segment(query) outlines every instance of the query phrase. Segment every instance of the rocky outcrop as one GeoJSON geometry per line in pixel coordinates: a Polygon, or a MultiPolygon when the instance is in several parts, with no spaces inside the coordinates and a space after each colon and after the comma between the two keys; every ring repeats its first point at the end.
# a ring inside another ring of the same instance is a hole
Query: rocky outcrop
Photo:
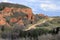
{"type": "Polygon", "coordinates": [[[24,25],[23,20],[22,19],[18,21],[17,24],[20,25],[24,25]]]}
{"type": "Polygon", "coordinates": [[[16,24],[20,26],[22,25],[23,26],[27,26],[27,25],[36,23],[39,19],[45,17],[43,18],[48,18],[48,16],[46,16],[43,14],[39,14],[35,16],[35,14],[33,14],[32,9],[28,7],[21,5],[8,3],[0,3],[1,4],[0,9],[0,25],[1,25],[14,26],[16,24]]]}
{"type": "Polygon", "coordinates": [[[11,22],[15,23],[16,21],[17,23],[17,19],[15,18],[11,18],[10,21],[11,22]]]}
{"type": "Polygon", "coordinates": [[[3,11],[3,15],[7,16],[14,15],[12,14],[16,12],[20,12],[18,13],[22,12],[26,14],[27,14],[28,20],[31,20],[31,18],[33,14],[32,15],[32,10],[29,8],[14,8],[10,7],[12,8],[6,7],[5,6],[4,10],[1,11],[3,11]],[[12,12],[13,12],[13,13],[12,13],[12,12]]]}
{"type": "Polygon", "coordinates": [[[0,25],[4,25],[6,22],[6,20],[4,19],[2,14],[0,14],[0,25]]]}
{"type": "Polygon", "coordinates": [[[45,15],[41,13],[38,15],[44,17],[45,15]]]}
{"type": "Polygon", "coordinates": [[[39,15],[39,16],[47,19],[48,17],[48,16],[41,13],[37,15],[39,15]]]}
{"type": "MultiPolygon", "coordinates": [[[[3,17],[10,16],[15,16],[13,14],[16,12],[21,13],[21,12],[25,14],[27,15],[23,17],[26,18],[31,21],[32,19],[33,21],[32,17],[33,15],[32,14],[32,10],[28,8],[14,8],[10,7],[12,8],[6,7],[1,11],[0,18],[1,16],[1,20],[2,18],[6,19],[3,17]]],[[[12,23],[16,23],[20,25],[24,25],[23,21],[21,16],[19,16],[19,18],[18,16],[16,20],[16,18],[11,18],[9,22],[12,23]]],[[[1,25],[4,23],[2,22],[6,22],[2,20],[2,21],[1,25]]]]}
{"type": "Polygon", "coordinates": [[[8,13],[12,11],[12,9],[8,7],[5,7],[3,10],[3,12],[8,13]]]}
{"type": "Polygon", "coordinates": [[[0,25],[5,25],[6,24],[6,20],[4,18],[0,18],[0,25]]]}

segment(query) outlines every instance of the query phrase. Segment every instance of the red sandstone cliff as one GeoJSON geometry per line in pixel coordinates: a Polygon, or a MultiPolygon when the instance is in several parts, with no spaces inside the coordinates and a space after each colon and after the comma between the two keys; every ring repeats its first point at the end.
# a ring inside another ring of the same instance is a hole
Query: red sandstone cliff
{"type": "MultiPolygon", "coordinates": [[[[27,22],[29,22],[30,21],[32,23],[35,21],[36,18],[35,17],[32,11],[32,9],[21,5],[20,7],[16,7],[14,6],[14,7],[10,5],[8,5],[8,7],[7,6],[4,7],[4,9],[2,5],[2,10],[0,10],[0,25],[7,25],[10,26],[10,24],[9,23],[15,23],[20,25],[25,25],[23,19],[27,19],[28,21],[27,22]],[[19,15],[18,17],[13,17],[15,12],[16,13],[17,12],[17,14],[19,15]],[[20,14],[22,14],[22,13],[26,14],[24,17],[20,16],[20,14]],[[10,19],[9,18],[5,19],[5,17],[10,17],[10,19]],[[9,19],[7,23],[7,19],[9,19]],[[10,8],[9,6],[11,6],[10,8]],[[23,12],[21,13],[21,12],[23,12]],[[22,6],[22,7],[21,6],[22,6]],[[12,17],[11,17],[12,16],[12,17]]],[[[39,14],[39,16],[43,17],[48,18],[48,16],[46,16],[44,14],[39,14]]],[[[5,5],[6,3],[4,3],[5,5]]],[[[1,9],[1,6],[0,9],[1,9]]]]}

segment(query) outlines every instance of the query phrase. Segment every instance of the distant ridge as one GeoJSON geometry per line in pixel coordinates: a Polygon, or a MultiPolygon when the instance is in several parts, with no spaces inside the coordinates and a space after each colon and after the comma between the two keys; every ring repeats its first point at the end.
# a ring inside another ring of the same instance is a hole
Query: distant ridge
{"type": "Polygon", "coordinates": [[[0,2],[0,6],[11,7],[22,8],[30,8],[24,5],[18,4],[17,4],[5,2],[0,2]]]}

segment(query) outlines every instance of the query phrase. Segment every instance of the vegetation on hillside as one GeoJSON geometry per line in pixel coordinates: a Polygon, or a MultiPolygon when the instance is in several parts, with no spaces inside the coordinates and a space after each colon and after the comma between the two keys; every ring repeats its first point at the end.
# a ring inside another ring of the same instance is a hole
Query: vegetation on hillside
{"type": "Polygon", "coordinates": [[[11,7],[22,8],[29,8],[29,7],[19,4],[7,3],[2,2],[1,4],[0,2],[0,7],[11,7]]]}
{"type": "MultiPolygon", "coordinates": [[[[34,19],[32,24],[32,20],[28,20],[28,14],[22,12],[13,12],[13,15],[10,16],[5,16],[5,17],[3,17],[6,20],[6,23],[8,23],[9,26],[8,26],[5,24],[5,25],[0,25],[0,37],[1,37],[3,38],[6,39],[6,38],[11,38],[13,40],[13,39],[17,39],[17,38],[25,38],[25,40],[27,39],[30,39],[30,40],[39,40],[41,38],[42,35],[45,35],[45,36],[49,34],[51,36],[52,35],[54,36],[55,34],[58,34],[60,29],[60,17],[51,17],[54,18],[53,20],[44,22],[43,20],[45,20],[46,19],[47,20],[47,18],[45,18],[45,16],[44,15],[38,15],[38,14],[35,15],[35,14],[33,14],[34,18],[31,17],[31,19],[34,19]],[[43,23],[40,24],[40,25],[37,25],[35,26],[36,27],[36,29],[31,29],[26,31],[24,29],[26,29],[26,27],[29,27],[37,23],[39,23],[43,21],[43,23]],[[21,24],[23,24],[22,26],[21,24]],[[18,23],[20,23],[18,24],[18,23]],[[17,20],[17,21],[16,21],[17,20]],[[54,35],[53,35],[54,34],[54,35]]],[[[30,7],[24,6],[24,5],[19,5],[19,4],[12,4],[12,3],[0,3],[0,11],[4,9],[4,7],[29,8],[30,7]]],[[[41,40],[43,40],[43,38],[41,40]]],[[[49,17],[48,17],[49,18],[49,17]]],[[[45,39],[44,39],[45,40],[45,39]]],[[[50,40],[50,39],[49,39],[50,40]]],[[[53,40],[53,39],[52,40],[53,40]]],[[[58,40],[59,40],[59,39],[58,40]]]]}

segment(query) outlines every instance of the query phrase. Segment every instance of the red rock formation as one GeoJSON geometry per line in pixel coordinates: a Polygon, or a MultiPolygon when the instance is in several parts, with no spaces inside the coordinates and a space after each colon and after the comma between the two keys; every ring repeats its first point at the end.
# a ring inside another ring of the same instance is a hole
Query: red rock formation
{"type": "Polygon", "coordinates": [[[21,8],[17,8],[16,12],[17,10],[17,12],[21,12],[21,8]]]}
{"type": "Polygon", "coordinates": [[[46,20],[48,17],[49,16],[45,16],[46,20]]]}
{"type": "Polygon", "coordinates": [[[39,14],[39,16],[44,17],[46,15],[42,14],[39,14]]]}
{"type": "Polygon", "coordinates": [[[6,22],[5,17],[4,19],[2,14],[0,14],[0,25],[2,25],[6,24],[6,22]]]}
{"type": "Polygon", "coordinates": [[[18,21],[17,24],[20,25],[24,25],[23,21],[22,20],[22,19],[18,21]]]}
{"type": "Polygon", "coordinates": [[[29,8],[14,8],[4,7],[6,8],[2,11],[6,14],[4,14],[5,16],[9,15],[10,16],[12,11],[15,12],[22,12],[28,15],[28,20],[31,20],[32,14],[32,10],[29,8]],[[7,15],[7,13],[8,13],[8,14],[7,15]]]}
{"type": "Polygon", "coordinates": [[[29,8],[16,8],[12,9],[15,11],[12,12],[22,12],[28,15],[28,20],[31,20],[32,14],[32,10],[29,8]]]}
{"type": "Polygon", "coordinates": [[[0,14],[0,18],[3,18],[3,16],[4,15],[0,14]]]}
{"type": "MultiPolygon", "coordinates": [[[[5,16],[10,16],[13,15],[13,12],[19,12],[19,13],[22,12],[28,15],[23,18],[26,18],[31,21],[31,20],[34,21],[34,17],[32,13],[32,11],[31,8],[14,8],[14,7],[11,7],[9,8],[9,7],[6,7],[2,10],[3,11],[2,14],[0,14],[0,18],[3,18],[3,15],[5,17],[5,16]]],[[[10,19],[10,24],[11,22],[17,22],[17,24],[24,25],[24,23],[23,23],[22,19],[21,19],[22,17],[19,17],[16,19],[16,18],[12,18],[10,19]],[[19,20],[19,21],[18,20],[19,20]],[[17,21],[18,21],[18,22],[17,21]]],[[[1,19],[0,24],[3,24],[5,21],[3,21],[3,19],[1,19]],[[1,23],[2,22],[2,23],[1,23]]]]}
{"type": "Polygon", "coordinates": [[[47,19],[48,17],[49,16],[42,14],[40,14],[38,15],[47,19]]]}
{"type": "Polygon", "coordinates": [[[2,10],[2,15],[6,16],[10,16],[13,15],[12,10],[12,8],[6,7],[2,10]]]}
{"type": "Polygon", "coordinates": [[[12,9],[8,7],[5,7],[3,11],[4,12],[8,13],[11,12],[12,9]]]}
{"type": "Polygon", "coordinates": [[[12,18],[11,17],[10,22],[17,22],[17,19],[16,18],[12,18]]]}
{"type": "Polygon", "coordinates": [[[28,8],[24,8],[21,10],[24,14],[25,12],[28,16],[28,20],[31,20],[32,14],[32,10],[28,8]]]}
{"type": "Polygon", "coordinates": [[[6,24],[6,20],[4,18],[0,18],[0,25],[5,25],[6,24]]]}

